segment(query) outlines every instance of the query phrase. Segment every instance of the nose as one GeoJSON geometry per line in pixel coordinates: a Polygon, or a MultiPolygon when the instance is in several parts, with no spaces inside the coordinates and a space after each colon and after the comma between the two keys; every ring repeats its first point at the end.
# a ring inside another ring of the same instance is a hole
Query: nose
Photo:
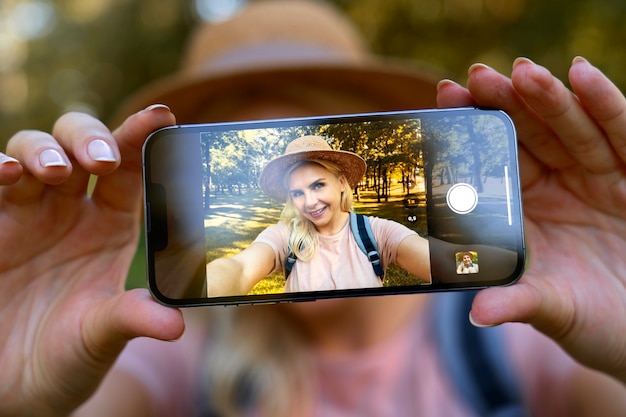
{"type": "Polygon", "coordinates": [[[305,207],[307,208],[311,208],[315,207],[318,201],[318,200],[314,193],[309,192],[305,192],[304,195],[304,199],[305,207]]]}

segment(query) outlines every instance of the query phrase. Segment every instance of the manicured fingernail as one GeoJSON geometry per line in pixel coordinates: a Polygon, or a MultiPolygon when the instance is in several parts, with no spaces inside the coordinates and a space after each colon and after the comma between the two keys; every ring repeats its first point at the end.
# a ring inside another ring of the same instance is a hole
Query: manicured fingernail
{"type": "Polygon", "coordinates": [[[164,109],[168,111],[171,111],[169,107],[167,105],[163,104],[152,104],[140,112],[144,113],[142,112],[147,112],[158,109],[164,109]]]}
{"type": "Polygon", "coordinates": [[[0,154],[0,164],[17,163],[19,163],[20,162],[16,159],[3,154],[0,154]]]}
{"type": "Polygon", "coordinates": [[[443,79],[437,83],[437,90],[438,90],[448,85],[458,85],[457,83],[451,80],[447,79],[443,79]]]}
{"type": "Polygon", "coordinates": [[[62,156],[57,150],[52,149],[48,149],[40,152],[39,158],[40,164],[44,167],[67,167],[68,165],[62,156]]]}
{"type": "Polygon", "coordinates": [[[469,316],[469,320],[472,325],[478,328],[486,328],[493,327],[492,325],[482,324],[475,321],[470,310],[469,316]]]}
{"type": "Polygon", "coordinates": [[[102,162],[116,162],[117,159],[113,150],[107,142],[101,139],[97,139],[92,141],[88,144],[87,151],[90,158],[95,161],[102,162]]]}
{"type": "Polygon", "coordinates": [[[534,64],[534,62],[528,58],[526,57],[519,57],[515,59],[513,63],[513,68],[517,67],[518,65],[525,64],[534,64]]]}
{"type": "Polygon", "coordinates": [[[470,66],[468,70],[468,74],[470,74],[477,70],[482,69],[494,70],[492,68],[482,63],[475,63],[470,66]]]}

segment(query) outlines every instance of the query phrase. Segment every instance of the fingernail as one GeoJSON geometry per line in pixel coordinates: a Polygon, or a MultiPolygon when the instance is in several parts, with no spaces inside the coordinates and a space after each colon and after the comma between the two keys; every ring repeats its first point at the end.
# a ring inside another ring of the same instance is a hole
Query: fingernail
{"type": "Polygon", "coordinates": [[[572,64],[581,63],[589,63],[589,61],[583,57],[581,56],[577,56],[573,59],[572,64]]]}
{"type": "Polygon", "coordinates": [[[475,63],[470,66],[468,70],[468,74],[471,74],[477,70],[482,69],[494,70],[492,68],[482,63],[475,63]]]}
{"type": "Polygon", "coordinates": [[[0,154],[0,164],[14,163],[18,163],[20,162],[16,159],[3,154],[0,154]]]}
{"type": "Polygon", "coordinates": [[[142,113],[147,112],[158,109],[164,109],[171,112],[170,107],[164,104],[152,104],[140,112],[142,113]]]}
{"type": "Polygon", "coordinates": [[[67,167],[68,165],[67,163],[59,152],[53,149],[48,149],[40,152],[39,158],[40,164],[44,167],[67,167]]]}
{"type": "Polygon", "coordinates": [[[117,158],[113,150],[107,142],[101,139],[97,139],[92,141],[88,144],[87,151],[90,158],[95,161],[102,162],[116,162],[117,158]]]}
{"type": "Polygon", "coordinates": [[[525,64],[533,64],[534,66],[534,62],[528,58],[526,57],[519,57],[515,59],[513,63],[513,68],[517,67],[518,65],[525,64]]]}
{"type": "Polygon", "coordinates": [[[469,316],[469,320],[472,325],[478,328],[485,328],[494,327],[494,326],[486,324],[482,324],[475,321],[472,315],[472,313],[470,310],[469,316]]]}
{"type": "Polygon", "coordinates": [[[437,83],[437,89],[438,91],[441,87],[442,88],[447,85],[458,85],[457,83],[451,80],[447,79],[443,79],[437,83]]]}

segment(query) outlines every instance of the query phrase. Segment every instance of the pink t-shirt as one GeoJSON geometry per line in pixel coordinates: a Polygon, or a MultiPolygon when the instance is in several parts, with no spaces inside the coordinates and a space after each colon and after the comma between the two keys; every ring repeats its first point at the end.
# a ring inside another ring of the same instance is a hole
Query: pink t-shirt
{"type": "MultiPolygon", "coordinates": [[[[328,417],[362,416],[478,417],[468,405],[459,397],[442,364],[435,345],[429,334],[429,320],[417,316],[415,321],[406,329],[383,343],[356,354],[328,357],[317,355],[315,359],[316,379],[318,394],[313,415],[328,417]]],[[[566,397],[568,380],[576,364],[552,341],[526,324],[504,324],[502,328],[511,360],[516,374],[519,378],[523,397],[531,415],[550,417],[570,415],[566,397]]]]}
{"type": "MultiPolygon", "coordinates": [[[[296,261],[294,266],[286,282],[285,291],[289,292],[304,291],[317,291],[356,288],[378,287],[382,285],[380,278],[374,273],[372,266],[366,255],[360,249],[357,244],[348,222],[337,234],[330,236],[319,235],[319,254],[309,262],[296,261]]],[[[368,217],[373,234],[378,246],[383,268],[396,261],[397,249],[401,241],[415,232],[399,223],[375,217],[368,217]]],[[[269,227],[259,234],[255,241],[267,244],[272,248],[275,254],[275,271],[284,271],[285,260],[288,253],[288,242],[290,234],[290,230],[288,226],[281,222],[269,227]]]]}
{"type": "MultiPolygon", "coordinates": [[[[413,322],[384,342],[361,351],[332,357],[313,352],[313,375],[306,375],[316,392],[313,416],[326,417],[364,416],[477,417],[456,394],[447,374],[443,369],[435,346],[429,332],[430,321],[426,315],[417,315],[413,322]]],[[[153,394],[155,416],[190,416],[197,394],[193,388],[198,379],[189,370],[202,368],[203,352],[198,348],[204,344],[192,334],[187,334],[183,340],[174,343],[162,342],[144,338],[131,341],[115,366],[119,370],[131,373],[153,394]]],[[[577,367],[573,360],[553,341],[526,324],[506,324],[501,326],[504,333],[507,351],[520,382],[523,397],[532,415],[538,417],[571,416],[567,395],[572,373],[577,367]]]]}

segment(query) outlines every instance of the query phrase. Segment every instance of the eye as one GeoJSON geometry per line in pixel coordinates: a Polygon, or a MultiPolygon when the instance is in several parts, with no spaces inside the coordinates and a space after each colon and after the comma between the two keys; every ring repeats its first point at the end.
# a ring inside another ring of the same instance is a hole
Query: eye
{"type": "Polygon", "coordinates": [[[296,198],[303,195],[303,192],[299,190],[292,190],[290,193],[292,198],[296,198]]]}
{"type": "Polygon", "coordinates": [[[312,188],[313,190],[317,190],[321,189],[326,185],[322,182],[317,182],[313,184],[312,188]]]}

